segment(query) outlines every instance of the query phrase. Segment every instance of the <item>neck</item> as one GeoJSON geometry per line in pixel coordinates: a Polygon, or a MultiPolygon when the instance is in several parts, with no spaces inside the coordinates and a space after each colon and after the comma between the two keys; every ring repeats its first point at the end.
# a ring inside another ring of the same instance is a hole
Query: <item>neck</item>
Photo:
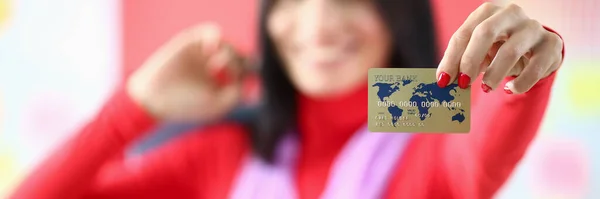
{"type": "Polygon", "coordinates": [[[324,99],[317,99],[302,95],[298,96],[299,109],[298,112],[298,128],[302,141],[302,147],[305,153],[336,153],[357,130],[364,125],[367,120],[368,95],[368,89],[365,85],[360,87],[350,92],[334,98],[324,99]]]}

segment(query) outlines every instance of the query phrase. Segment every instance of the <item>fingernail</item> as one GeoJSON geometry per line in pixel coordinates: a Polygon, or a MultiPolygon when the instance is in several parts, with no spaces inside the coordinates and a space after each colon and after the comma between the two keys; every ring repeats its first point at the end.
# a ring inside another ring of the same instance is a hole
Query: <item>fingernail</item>
{"type": "Polygon", "coordinates": [[[513,94],[513,93],[508,86],[505,86],[504,89],[505,93],[509,94],[513,94]]]}
{"type": "Polygon", "coordinates": [[[450,75],[444,72],[443,72],[438,76],[438,80],[437,83],[440,88],[443,88],[447,86],[449,82],[451,77],[450,76],[450,75]]]}
{"type": "Polygon", "coordinates": [[[492,90],[491,87],[484,83],[482,83],[481,86],[482,90],[486,93],[490,92],[492,90]]]}
{"type": "Polygon", "coordinates": [[[222,66],[217,68],[212,71],[212,76],[215,80],[217,84],[221,86],[226,85],[228,84],[230,80],[229,71],[228,71],[226,66],[222,66]]]}
{"type": "Polygon", "coordinates": [[[467,75],[463,73],[460,73],[459,75],[458,82],[458,86],[463,89],[464,89],[468,88],[471,81],[471,78],[467,75]]]}

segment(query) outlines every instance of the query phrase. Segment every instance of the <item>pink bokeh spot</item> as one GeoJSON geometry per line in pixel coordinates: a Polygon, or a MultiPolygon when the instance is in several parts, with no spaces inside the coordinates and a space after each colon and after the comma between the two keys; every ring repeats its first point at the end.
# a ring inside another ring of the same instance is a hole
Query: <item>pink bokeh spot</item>
{"type": "Polygon", "coordinates": [[[63,137],[68,129],[73,124],[69,124],[72,120],[74,104],[70,103],[67,96],[53,93],[45,93],[32,97],[25,109],[26,109],[25,121],[23,124],[27,130],[25,135],[28,143],[39,144],[45,145],[57,139],[63,137]]]}
{"type": "Polygon", "coordinates": [[[540,148],[534,156],[535,161],[533,169],[535,177],[535,185],[542,193],[577,196],[584,195],[587,190],[590,164],[589,158],[583,143],[573,140],[559,139],[557,138],[553,140],[540,140],[540,148]]]}

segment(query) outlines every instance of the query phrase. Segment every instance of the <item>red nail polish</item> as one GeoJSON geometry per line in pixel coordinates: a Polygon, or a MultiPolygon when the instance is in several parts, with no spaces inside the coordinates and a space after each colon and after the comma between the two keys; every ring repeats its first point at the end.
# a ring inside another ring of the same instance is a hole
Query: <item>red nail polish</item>
{"type": "Polygon", "coordinates": [[[508,94],[513,94],[513,93],[508,87],[504,87],[504,91],[508,94]]]}
{"type": "Polygon", "coordinates": [[[229,71],[228,71],[226,66],[222,66],[215,69],[213,71],[212,77],[213,77],[218,85],[222,86],[228,84],[230,80],[229,71]]]}
{"type": "Polygon", "coordinates": [[[463,89],[464,89],[468,88],[470,83],[471,83],[471,78],[467,75],[463,73],[460,73],[459,75],[458,82],[458,86],[463,89]]]}
{"type": "Polygon", "coordinates": [[[443,88],[447,86],[449,82],[451,77],[450,76],[450,75],[444,72],[442,72],[438,77],[437,83],[440,88],[443,88]]]}
{"type": "Polygon", "coordinates": [[[486,93],[490,92],[492,90],[491,87],[484,83],[482,83],[481,86],[482,90],[486,93]]]}

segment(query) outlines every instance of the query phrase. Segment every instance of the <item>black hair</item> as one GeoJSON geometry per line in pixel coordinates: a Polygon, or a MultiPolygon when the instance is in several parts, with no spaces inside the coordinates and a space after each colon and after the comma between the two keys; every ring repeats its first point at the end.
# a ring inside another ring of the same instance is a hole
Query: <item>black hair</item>
{"type": "MultiPolygon", "coordinates": [[[[260,7],[259,26],[259,52],[258,56],[260,75],[262,79],[262,103],[258,110],[258,115],[252,123],[250,137],[253,150],[260,157],[268,162],[272,162],[275,150],[279,141],[287,131],[296,127],[297,116],[296,95],[297,91],[284,71],[283,63],[276,51],[275,46],[267,31],[267,19],[272,2],[268,0],[263,0],[260,7]]],[[[436,67],[436,43],[430,4],[428,0],[374,0],[384,21],[391,33],[392,41],[390,59],[387,63],[389,67],[415,68],[430,67],[436,67]]]]}

